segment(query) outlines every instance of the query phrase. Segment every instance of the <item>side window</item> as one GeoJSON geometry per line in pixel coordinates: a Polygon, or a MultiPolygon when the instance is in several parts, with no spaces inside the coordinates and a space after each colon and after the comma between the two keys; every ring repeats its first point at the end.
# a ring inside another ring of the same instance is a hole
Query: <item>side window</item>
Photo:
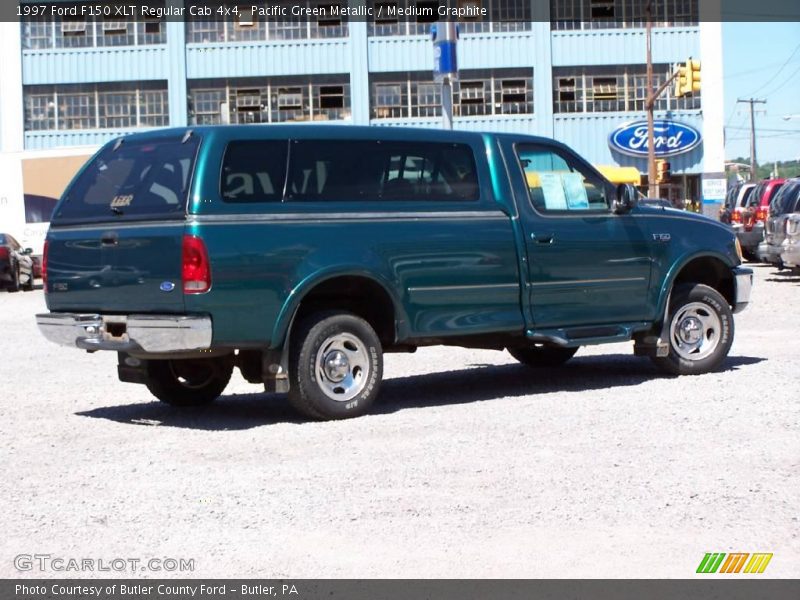
{"type": "Polygon", "coordinates": [[[469,146],[461,144],[351,140],[321,141],[302,140],[292,143],[288,189],[288,199],[303,201],[347,201],[370,200],[425,201],[478,200],[479,186],[473,154],[469,146]]]}
{"type": "Polygon", "coordinates": [[[225,202],[280,202],[282,198],[286,169],[287,141],[273,140],[263,141],[240,141],[228,143],[223,160],[221,179],[221,196],[225,202]]]}
{"type": "Polygon", "coordinates": [[[609,201],[606,184],[603,179],[587,170],[570,156],[561,154],[553,149],[539,146],[522,145],[517,147],[517,155],[523,170],[532,206],[539,212],[546,213],[554,212],[559,213],[598,210],[609,210],[609,201]]]}

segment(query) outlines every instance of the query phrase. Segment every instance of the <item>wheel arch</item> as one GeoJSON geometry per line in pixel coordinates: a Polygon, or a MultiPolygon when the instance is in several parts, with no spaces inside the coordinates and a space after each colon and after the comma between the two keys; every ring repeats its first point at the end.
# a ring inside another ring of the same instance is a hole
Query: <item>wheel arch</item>
{"type": "Polygon", "coordinates": [[[660,291],[657,315],[663,315],[666,310],[669,296],[675,287],[684,283],[697,283],[707,285],[718,291],[726,300],[731,307],[735,304],[735,284],[732,269],[737,265],[732,265],[725,255],[716,253],[704,253],[688,256],[674,264],[664,282],[660,291]]]}
{"type": "Polygon", "coordinates": [[[341,267],[318,272],[307,277],[291,291],[286,299],[277,319],[272,334],[272,348],[278,348],[283,346],[294,325],[306,315],[317,310],[341,309],[355,314],[365,319],[373,327],[383,345],[392,345],[401,335],[406,322],[405,315],[401,304],[392,290],[392,286],[374,273],[366,272],[362,269],[341,267]]]}

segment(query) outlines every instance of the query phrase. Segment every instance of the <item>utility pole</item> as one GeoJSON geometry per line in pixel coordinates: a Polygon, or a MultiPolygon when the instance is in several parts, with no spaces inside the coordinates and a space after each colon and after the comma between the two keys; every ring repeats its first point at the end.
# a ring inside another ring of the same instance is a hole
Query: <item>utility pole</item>
{"type": "Polygon", "coordinates": [[[751,99],[737,99],[737,103],[745,103],[749,104],[750,114],[750,161],[751,181],[757,181],[756,143],[755,130],[755,122],[754,117],[755,113],[754,108],[754,104],[766,104],[766,100],[750,98],[751,99]]]}

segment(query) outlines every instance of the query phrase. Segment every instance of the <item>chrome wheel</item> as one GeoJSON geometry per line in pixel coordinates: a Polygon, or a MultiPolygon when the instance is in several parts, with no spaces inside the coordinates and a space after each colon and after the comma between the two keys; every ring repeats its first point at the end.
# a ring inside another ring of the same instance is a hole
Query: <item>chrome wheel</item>
{"type": "Polygon", "coordinates": [[[316,356],[315,366],[318,385],[322,392],[328,397],[336,401],[343,402],[349,401],[361,393],[369,380],[370,370],[370,360],[366,345],[357,337],[344,331],[327,338],[320,346],[316,356]]]}
{"type": "Polygon", "coordinates": [[[722,332],[722,323],[716,311],[710,306],[701,302],[692,302],[681,307],[673,316],[670,326],[670,338],[676,354],[685,360],[696,361],[702,360],[712,354],[720,343],[722,332]]]}

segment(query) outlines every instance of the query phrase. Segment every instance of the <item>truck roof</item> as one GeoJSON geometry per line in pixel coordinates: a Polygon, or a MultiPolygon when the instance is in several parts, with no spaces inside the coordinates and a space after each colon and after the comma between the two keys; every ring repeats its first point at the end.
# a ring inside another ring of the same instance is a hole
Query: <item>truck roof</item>
{"type": "Polygon", "coordinates": [[[413,127],[396,127],[318,124],[280,124],[231,125],[212,125],[166,128],[134,133],[125,136],[121,139],[139,140],[180,137],[189,132],[195,132],[205,137],[221,133],[236,132],[236,137],[249,137],[254,135],[267,138],[278,137],[296,137],[300,138],[317,137],[321,139],[334,139],[346,135],[349,139],[388,140],[398,141],[424,139],[430,141],[479,142],[488,138],[522,140],[533,142],[542,142],[553,143],[553,139],[536,136],[490,132],[479,132],[413,127]]]}

